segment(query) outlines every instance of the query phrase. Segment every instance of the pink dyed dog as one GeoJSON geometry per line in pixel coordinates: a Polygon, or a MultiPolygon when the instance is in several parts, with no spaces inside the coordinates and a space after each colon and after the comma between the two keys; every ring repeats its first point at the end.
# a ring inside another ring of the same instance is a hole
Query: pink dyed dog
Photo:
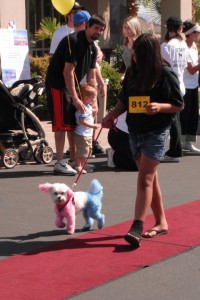
{"type": "Polygon", "coordinates": [[[104,226],[105,222],[105,216],[101,212],[102,204],[103,188],[97,179],[92,180],[90,188],[88,192],[81,192],[83,191],[74,192],[66,185],[62,183],[56,183],[52,184],[50,183],[40,184],[39,187],[40,191],[47,193],[49,193],[52,200],[55,204],[54,211],[55,209],[56,219],[55,223],[57,227],[62,228],[67,227],[67,232],[72,235],[75,231],[75,227],[76,215],[81,211],[83,212],[83,216],[86,222],[82,230],[89,230],[92,226],[94,222],[94,218],[98,223],[98,228],[100,229],[104,226]],[[67,221],[67,225],[63,221],[65,217],[67,221]]]}
{"type": "Polygon", "coordinates": [[[51,184],[49,183],[44,183],[46,184],[41,184],[39,185],[39,189],[43,192],[49,193],[51,197],[51,198],[55,204],[54,210],[55,210],[56,217],[56,221],[55,222],[56,226],[60,228],[64,228],[66,225],[63,221],[64,218],[68,219],[67,220],[67,229],[68,233],[72,234],[75,230],[75,207],[73,197],[74,199],[74,193],[69,187],[64,184],[60,183],[51,184]]]}

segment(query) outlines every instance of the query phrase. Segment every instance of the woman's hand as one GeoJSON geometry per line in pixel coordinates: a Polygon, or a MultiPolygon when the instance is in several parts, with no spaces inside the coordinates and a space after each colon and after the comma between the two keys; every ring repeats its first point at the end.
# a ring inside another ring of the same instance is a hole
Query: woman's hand
{"type": "Polygon", "coordinates": [[[149,115],[153,115],[159,112],[160,110],[160,104],[155,102],[151,102],[153,103],[149,103],[146,107],[146,113],[149,115]]]}
{"type": "Polygon", "coordinates": [[[105,128],[112,128],[113,126],[114,120],[111,115],[111,113],[108,113],[102,120],[102,127],[105,128]]]}

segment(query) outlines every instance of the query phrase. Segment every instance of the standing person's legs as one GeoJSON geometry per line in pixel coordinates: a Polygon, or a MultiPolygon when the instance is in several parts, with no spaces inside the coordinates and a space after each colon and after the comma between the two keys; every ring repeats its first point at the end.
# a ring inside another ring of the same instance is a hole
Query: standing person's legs
{"type": "MultiPolygon", "coordinates": [[[[105,151],[104,150],[99,143],[100,142],[96,140],[96,134],[97,130],[94,129],[93,132],[93,144],[92,155],[95,155],[93,156],[97,155],[104,154],[105,151]]],[[[97,117],[99,104],[98,106],[98,97],[95,105],[95,108],[94,123],[97,123],[97,117]]]]}
{"type": "Polygon", "coordinates": [[[65,143],[65,136],[66,132],[64,131],[57,131],[54,133],[55,143],[56,153],[56,157],[57,161],[59,161],[63,159],[63,151],[65,143]]]}
{"type": "Polygon", "coordinates": [[[74,138],[74,131],[67,131],[67,135],[70,151],[70,161],[73,161],[71,162],[75,161],[75,156],[76,150],[74,138]]]}
{"type": "MultiPolygon", "coordinates": [[[[147,157],[142,153],[140,157],[136,162],[138,166],[139,171],[138,175],[137,190],[137,194],[135,208],[135,220],[140,220],[144,221],[147,214],[148,209],[150,208],[153,196],[155,193],[153,188],[156,187],[157,189],[157,185],[154,186],[154,182],[155,178],[157,175],[157,166],[159,165],[159,161],[152,159],[151,159],[147,157]]],[[[159,195],[159,192],[155,194],[159,195]]]]}
{"type": "MultiPolygon", "coordinates": [[[[157,168],[159,161],[147,157],[142,153],[140,157],[136,162],[139,171],[138,174],[137,189],[137,193],[135,207],[135,212],[134,221],[127,235],[125,235],[125,240],[133,246],[137,247],[140,246],[140,240],[142,235],[143,227],[144,222],[152,201],[154,190],[153,191],[154,185],[154,180],[157,173],[157,168]]],[[[162,198],[158,200],[162,202],[162,198]]]]}
{"type": "Polygon", "coordinates": [[[185,139],[187,134],[189,123],[190,110],[191,100],[191,90],[187,89],[186,88],[186,92],[184,96],[184,109],[180,112],[180,116],[181,132],[181,138],[182,142],[185,142],[185,139]]]}
{"type": "Polygon", "coordinates": [[[67,130],[73,131],[74,125],[71,119],[71,113],[69,109],[69,101],[67,101],[65,92],[63,90],[59,90],[46,86],[46,91],[49,108],[52,124],[52,130],[54,133],[55,142],[56,150],[56,157],[57,161],[54,167],[54,173],[58,174],[73,175],[77,174],[77,172],[69,166],[63,158],[63,153],[65,141],[65,135],[67,130]]]}
{"type": "Polygon", "coordinates": [[[79,135],[75,133],[74,135],[74,139],[76,147],[76,153],[75,168],[78,173],[80,173],[84,174],[93,172],[93,168],[90,168],[88,164],[87,166],[87,161],[92,150],[92,135],[91,137],[89,136],[87,137],[79,135]]]}
{"type": "Polygon", "coordinates": [[[188,129],[188,133],[187,133],[190,137],[191,138],[191,142],[196,142],[196,137],[198,129],[199,111],[198,94],[198,86],[197,88],[192,90],[192,96],[190,100],[191,100],[190,114],[189,119],[188,129]]]}
{"type": "Polygon", "coordinates": [[[156,173],[154,178],[153,187],[153,193],[151,205],[151,208],[153,212],[155,220],[155,223],[153,227],[149,230],[143,234],[143,237],[153,237],[159,234],[160,233],[167,233],[168,229],[168,225],[166,219],[163,203],[161,189],[160,191],[160,186],[158,180],[158,174],[156,173]]]}
{"type": "Polygon", "coordinates": [[[198,92],[198,87],[195,89],[186,89],[186,93],[184,97],[185,106],[183,110],[180,114],[181,127],[182,131],[183,150],[187,150],[193,153],[200,154],[200,149],[196,148],[193,144],[197,139],[198,122],[199,116],[198,92]]]}
{"type": "Polygon", "coordinates": [[[133,246],[137,247],[140,246],[140,241],[142,234],[143,228],[143,224],[147,214],[149,208],[152,207],[155,218],[155,224],[158,226],[152,231],[145,233],[145,237],[151,237],[167,233],[167,222],[165,216],[163,205],[162,196],[158,180],[157,168],[164,155],[165,149],[165,145],[167,138],[169,134],[169,128],[163,129],[151,132],[141,135],[136,135],[130,134],[130,145],[132,153],[138,167],[139,173],[138,171],[137,193],[135,207],[135,212],[134,221],[127,235],[125,235],[125,240],[133,246]]]}
{"type": "Polygon", "coordinates": [[[171,160],[172,161],[174,161],[178,162],[180,160],[177,158],[182,157],[182,153],[181,136],[181,130],[179,118],[179,113],[176,113],[175,121],[172,123],[170,131],[170,137],[169,148],[167,152],[165,154],[163,161],[169,161],[168,158],[171,158],[171,160]]]}

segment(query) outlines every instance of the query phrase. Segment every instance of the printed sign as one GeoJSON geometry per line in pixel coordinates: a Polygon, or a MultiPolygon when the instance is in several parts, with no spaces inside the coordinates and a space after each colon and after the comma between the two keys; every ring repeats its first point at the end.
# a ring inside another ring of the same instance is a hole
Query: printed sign
{"type": "Polygon", "coordinates": [[[129,113],[146,113],[146,108],[147,104],[151,103],[150,102],[150,96],[130,96],[129,99],[129,113]]]}
{"type": "Polygon", "coordinates": [[[2,76],[2,80],[7,87],[10,87],[16,80],[30,79],[30,71],[29,54],[28,39],[26,30],[0,29],[0,52],[1,62],[2,76]]]}

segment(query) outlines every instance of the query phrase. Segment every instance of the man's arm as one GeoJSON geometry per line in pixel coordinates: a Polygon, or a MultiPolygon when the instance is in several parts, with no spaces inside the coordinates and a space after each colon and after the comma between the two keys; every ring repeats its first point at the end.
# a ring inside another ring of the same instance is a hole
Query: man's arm
{"type": "Polygon", "coordinates": [[[103,78],[101,74],[101,70],[99,65],[100,64],[96,63],[96,79],[98,86],[99,91],[102,97],[106,96],[105,95],[105,86],[103,78]]]}
{"type": "Polygon", "coordinates": [[[86,112],[85,111],[85,108],[81,100],[80,100],[76,91],[75,84],[75,79],[74,75],[75,67],[72,63],[65,63],[65,65],[63,73],[65,81],[65,84],[67,89],[73,100],[74,106],[75,104],[76,109],[82,113],[86,112]]]}
{"type": "Polygon", "coordinates": [[[92,84],[96,86],[97,85],[96,78],[96,70],[94,67],[93,69],[89,69],[86,76],[87,80],[87,84],[88,83],[92,84]]]}

